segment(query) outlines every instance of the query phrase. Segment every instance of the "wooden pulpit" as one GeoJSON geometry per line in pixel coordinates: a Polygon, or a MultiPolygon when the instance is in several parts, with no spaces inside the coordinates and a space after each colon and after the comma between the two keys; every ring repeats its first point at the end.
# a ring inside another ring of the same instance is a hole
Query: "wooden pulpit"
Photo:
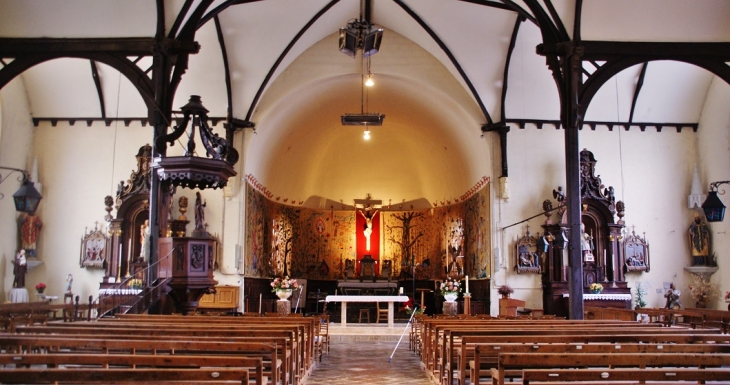
{"type": "Polygon", "coordinates": [[[511,298],[501,298],[499,301],[499,316],[515,316],[517,315],[516,311],[517,307],[524,307],[525,301],[520,300],[511,298]]]}

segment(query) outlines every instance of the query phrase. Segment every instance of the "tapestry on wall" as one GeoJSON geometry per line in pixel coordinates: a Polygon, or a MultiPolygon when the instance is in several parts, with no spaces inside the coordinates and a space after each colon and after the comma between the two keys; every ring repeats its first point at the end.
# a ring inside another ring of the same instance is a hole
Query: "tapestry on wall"
{"type": "Polygon", "coordinates": [[[377,277],[383,279],[410,279],[415,275],[416,279],[441,279],[447,276],[462,276],[466,274],[472,277],[487,278],[491,270],[489,254],[489,189],[485,188],[461,203],[427,210],[407,211],[381,211],[372,215],[371,234],[371,251],[357,251],[366,225],[357,211],[317,210],[288,206],[271,201],[247,184],[246,246],[244,271],[246,276],[259,277],[289,276],[298,278],[332,280],[357,277],[358,265],[365,253],[378,260],[377,277]]]}

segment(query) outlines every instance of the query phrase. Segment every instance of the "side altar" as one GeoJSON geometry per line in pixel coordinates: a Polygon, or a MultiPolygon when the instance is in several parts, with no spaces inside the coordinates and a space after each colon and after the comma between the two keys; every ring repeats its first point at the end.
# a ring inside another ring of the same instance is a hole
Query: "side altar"
{"type": "MultiPolygon", "coordinates": [[[[634,255],[635,247],[631,246],[627,260],[625,240],[624,203],[615,199],[613,186],[606,187],[595,173],[596,160],[592,152],[585,149],[580,154],[581,182],[581,199],[582,211],[581,218],[582,240],[581,245],[572,245],[581,248],[583,269],[583,298],[585,306],[598,307],[631,308],[631,293],[625,278],[625,272],[640,272],[649,270],[648,246],[640,255],[634,255]],[[589,288],[594,283],[602,285],[603,289],[598,293],[593,293],[589,288]]],[[[552,193],[558,204],[557,211],[560,222],[555,224],[551,218],[554,209],[550,200],[545,200],[543,204],[546,220],[542,226],[544,234],[538,237],[538,250],[543,254],[542,263],[543,302],[545,313],[565,317],[569,317],[569,286],[567,281],[568,261],[566,248],[569,247],[567,236],[566,198],[560,187],[552,193]]]]}

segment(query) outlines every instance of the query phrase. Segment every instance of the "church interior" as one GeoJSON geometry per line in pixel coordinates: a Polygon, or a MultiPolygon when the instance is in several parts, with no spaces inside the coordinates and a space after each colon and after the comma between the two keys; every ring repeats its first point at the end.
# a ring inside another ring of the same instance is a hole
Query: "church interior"
{"type": "Polygon", "coordinates": [[[461,312],[499,315],[499,288],[507,284],[521,309],[536,309],[566,318],[583,319],[582,307],[666,307],[673,287],[682,306],[723,310],[729,305],[729,223],[710,216],[710,197],[730,202],[724,192],[730,179],[730,26],[728,1],[437,0],[91,1],[7,0],[0,2],[0,229],[0,291],[6,303],[18,301],[12,291],[27,287],[32,302],[39,284],[60,303],[65,293],[99,303],[111,292],[133,296],[149,286],[173,282],[168,296],[149,306],[159,312],[186,312],[209,306],[243,313],[277,311],[272,279],[290,277],[306,288],[292,303],[292,311],[321,312],[325,294],[359,294],[385,288],[389,294],[401,293],[424,305],[428,314],[441,313],[439,285],[448,278],[461,282],[461,312]],[[16,191],[29,184],[43,197],[32,210],[14,205],[16,191]],[[175,276],[184,248],[192,254],[185,280],[175,276]],[[698,281],[709,289],[695,296],[698,281]]]}

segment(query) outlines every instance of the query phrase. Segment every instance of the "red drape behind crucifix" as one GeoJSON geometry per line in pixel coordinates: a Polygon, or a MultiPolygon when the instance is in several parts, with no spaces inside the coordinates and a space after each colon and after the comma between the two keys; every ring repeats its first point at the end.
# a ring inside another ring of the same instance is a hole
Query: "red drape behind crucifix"
{"type": "Polygon", "coordinates": [[[357,274],[360,275],[360,261],[365,255],[369,255],[376,261],[375,270],[375,274],[378,275],[380,264],[379,260],[380,244],[380,213],[378,212],[372,215],[371,219],[372,227],[370,237],[370,249],[367,248],[367,238],[364,231],[367,229],[367,221],[364,215],[369,213],[361,211],[356,214],[356,234],[357,256],[357,274]]]}

